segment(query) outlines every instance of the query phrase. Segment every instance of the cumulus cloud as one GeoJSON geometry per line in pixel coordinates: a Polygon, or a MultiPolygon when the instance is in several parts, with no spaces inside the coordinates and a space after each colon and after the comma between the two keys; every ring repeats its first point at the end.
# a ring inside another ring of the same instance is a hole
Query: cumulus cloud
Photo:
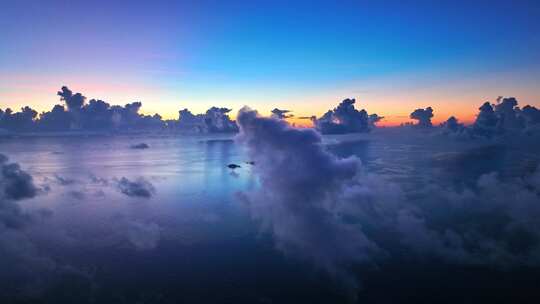
{"type": "Polygon", "coordinates": [[[199,114],[195,115],[187,109],[179,111],[179,119],[176,125],[176,129],[184,132],[197,133],[224,133],[237,132],[238,130],[236,123],[229,118],[228,114],[231,110],[227,108],[210,107],[205,114],[199,114]]]}
{"type": "Polygon", "coordinates": [[[381,121],[384,117],[374,113],[375,114],[371,114],[368,116],[368,120],[371,127],[375,127],[377,123],[381,121]]]}
{"type": "Polygon", "coordinates": [[[431,119],[434,115],[433,114],[433,109],[430,107],[428,107],[424,109],[420,108],[415,110],[410,114],[410,118],[418,121],[416,126],[423,127],[432,127],[432,124],[431,119]]]}
{"type": "Polygon", "coordinates": [[[324,150],[321,144],[321,137],[313,130],[294,129],[282,120],[260,117],[255,111],[245,108],[239,112],[237,119],[240,129],[238,140],[247,147],[250,158],[258,164],[252,168],[257,173],[261,183],[260,190],[245,195],[252,216],[261,222],[262,226],[274,235],[277,246],[285,252],[309,259],[330,272],[337,274],[345,273],[344,264],[353,261],[362,261],[379,248],[367,238],[358,227],[344,221],[336,211],[336,199],[344,191],[344,187],[358,174],[360,163],[356,158],[338,159],[324,150]]]}
{"type": "Polygon", "coordinates": [[[151,183],[142,177],[132,181],[125,177],[123,177],[117,181],[117,187],[120,192],[128,196],[133,197],[137,197],[148,198],[152,197],[155,192],[155,188],[151,183]]]}
{"type": "Polygon", "coordinates": [[[20,132],[28,131],[32,131],[35,123],[36,118],[38,113],[34,110],[27,106],[21,108],[20,112],[13,112],[9,107],[4,111],[0,110],[0,129],[15,131],[20,132]]]}
{"type": "Polygon", "coordinates": [[[468,127],[461,123],[455,116],[451,116],[444,122],[440,124],[441,133],[444,135],[456,138],[457,139],[461,139],[466,140],[471,138],[471,133],[468,127]]]}
{"type": "Polygon", "coordinates": [[[446,120],[441,126],[453,132],[458,132],[459,130],[464,128],[464,126],[463,124],[458,122],[458,119],[453,116],[452,116],[446,120]]]}
{"type": "Polygon", "coordinates": [[[34,197],[37,193],[37,187],[34,185],[32,176],[20,168],[19,164],[15,163],[9,163],[7,157],[1,154],[0,155],[0,200],[17,200],[34,197]]]}
{"type": "Polygon", "coordinates": [[[531,126],[535,125],[536,126],[540,125],[540,110],[533,106],[527,105],[522,109],[521,114],[524,119],[527,126],[531,126]]]}
{"type": "Polygon", "coordinates": [[[470,126],[465,127],[460,124],[456,124],[457,120],[455,122],[449,121],[442,125],[451,133],[459,133],[463,139],[465,137],[472,138],[495,138],[512,134],[518,135],[525,132],[540,134],[540,110],[533,106],[527,105],[520,110],[517,99],[513,97],[504,98],[500,96],[495,103],[486,102],[479,107],[479,112],[474,123],[470,126]]]}
{"type": "Polygon", "coordinates": [[[91,99],[87,104],[86,97],[79,93],[75,93],[65,86],[57,93],[64,105],[55,105],[51,110],[39,114],[34,110],[29,107],[22,108],[20,112],[13,112],[10,108],[4,111],[0,110],[0,128],[12,132],[47,131],[53,132],[66,131],[121,131],[123,132],[157,130],[161,130],[167,128],[167,123],[158,114],[150,115],[146,115],[139,113],[142,106],[142,102],[135,102],[129,103],[124,106],[111,105],[102,100],[96,99],[91,99]]]}
{"type": "Polygon", "coordinates": [[[73,93],[68,87],[64,86],[63,86],[60,91],[57,92],[57,95],[60,96],[61,100],[64,101],[68,108],[68,111],[73,112],[79,111],[82,107],[86,101],[86,97],[81,94],[82,93],[77,93],[73,94],[73,93]]]}
{"type": "Polygon", "coordinates": [[[312,120],[316,129],[320,131],[323,134],[339,134],[361,132],[365,132],[369,131],[371,126],[375,123],[376,117],[371,115],[372,122],[367,112],[363,109],[359,111],[354,107],[355,99],[345,99],[335,108],[326,112],[323,116],[318,119],[314,117],[312,120]]]}

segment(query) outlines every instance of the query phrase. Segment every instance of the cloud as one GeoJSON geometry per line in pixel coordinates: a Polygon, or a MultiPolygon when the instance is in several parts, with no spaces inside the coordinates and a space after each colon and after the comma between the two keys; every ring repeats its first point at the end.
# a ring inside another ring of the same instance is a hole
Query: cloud
{"type": "Polygon", "coordinates": [[[120,192],[128,196],[133,197],[137,197],[148,198],[152,197],[155,192],[155,188],[150,182],[145,179],[141,177],[134,181],[131,181],[125,177],[122,177],[117,183],[117,187],[120,192]]]}
{"type": "Polygon", "coordinates": [[[451,116],[444,122],[440,124],[441,134],[455,138],[455,139],[466,140],[471,138],[471,133],[469,129],[455,117],[451,116]]]}
{"type": "MultiPolygon", "coordinates": [[[[345,99],[335,108],[326,112],[321,118],[312,118],[315,128],[323,134],[339,134],[361,132],[368,132],[375,121],[370,121],[370,119],[367,112],[363,109],[359,111],[355,109],[354,105],[355,103],[355,99],[345,99]]],[[[370,118],[376,119],[375,115],[370,118]]]]}
{"type": "Polygon", "coordinates": [[[161,116],[157,114],[151,115],[146,115],[139,113],[142,106],[142,102],[134,102],[121,106],[116,105],[112,106],[103,100],[92,99],[86,104],[86,97],[79,93],[73,93],[68,87],[64,86],[58,93],[60,99],[65,105],[55,105],[51,110],[39,114],[34,110],[29,107],[22,108],[20,112],[13,112],[10,108],[4,111],[0,110],[0,129],[4,129],[11,132],[47,132],[84,131],[119,132],[148,131],[167,129],[167,122],[163,120],[161,116]]]}
{"type": "Polygon", "coordinates": [[[422,127],[432,127],[432,124],[431,119],[434,115],[433,114],[433,109],[430,107],[426,107],[428,108],[422,109],[420,108],[415,110],[410,114],[410,118],[418,121],[417,126],[422,127]]]}
{"type": "Polygon", "coordinates": [[[255,111],[245,108],[238,113],[237,120],[241,130],[237,140],[246,146],[249,156],[257,164],[253,168],[260,180],[261,186],[257,192],[245,193],[244,197],[248,204],[252,217],[261,222],[262,227],[274,235],[277,247],[285,252],[308,259],[332,273],[339,275],[347,273],[344,265],[350,262],[366,260],[372,252],[377,252],[377,246],[367,238],[358,227],[343,220],[337,212],[335,203],[348,183],[353,181],[360,169],[360,163],[356,158],[338,159],[324,150],[321,144],[321,137],[313,130],[294,129],[282,120],[260,117],[255,111]]]}
{"type": "Polygon", "coordinates": [[[65,102],[68,108],[68,111],[72,112],[76,112],[80,110],[84,104],[87,98],[80,93],[77,93],[73,94],[73,93],[70,89],[65,86],[63,86],[60,91],[57,92],[57,95],[60,96],[61,100],[65,102]]]}
{"type": "Polygon", "coordinates": [[[238,130],[236,123],[229,118],[228,114],[231,110],[227,108],[210,107],[205,114],[200,114],[194,115],[187,109],[179,111],[179,119],[175,125],[176,129],[184,132],[195,133],[226,133],[237,132],[238,130]]]}
{"type": "MultiPolygon", "coordinates": [[[[15,286],[20,287],[24,284],[36,283],[40,281],[41,276],[56,268],[56,263],[48,257],[41,254],[27,232],[27,228],[35,220],[42,217],[48,217],[51,213],[40,210],[33,212],[24,212],[18,202],[35,197],[38,193],[38,189],[34,184],[32,176],[20,168],[17,163],[9,163],[7,157],[0,154],[0,267],[0,282],[13,282],[15,286]]],[[[0,284],[0,293],[8,292],[8,284],[0,284]]]]}
{"type": "Polygon", "coordinates": [[[467,129],[468,134],[473,138],[481,137],[488,138],[493,138],[510,134],[516,134],[524,132],[530,132],[540,134],[540,110],[533,106],[527,105],[521,110],[518,106],[518,101],[512,97],[505,98],[499,97],[496,104],[486,102],[479,108],[479,112],[473,125],[467,129]]]}
{"type": "Polygon", "coordinates": [[[4,111],[0,110],[0,129],[10,130],[19,132],[23,132],[32,131],[34,126],[36,117],[38,113],[34,110],[27,106],[21,108],[20,112],[14,112],[9,108],[4,111]]]}
{"type": "Polygon", "coordinates": [[[420,203],[424,200],[432,205],[419,209],[404,222],[405,226],[400,227],[405,242],[412,248],[426,255],[436,255],[456,263],[510,267],[540,265],[540,224],[537,219],[537,215],[540,210],[540,189],[536,183],[538,171],[522,179],[501,180],[496,172],[482,175],[477,182],[476,187],[458,191],[433,185],[422,190],[420,203]],[[416,223],[415,231],[405,230],[412,223],[416,223]],[[427,236],[419,240],[418,235],[427,236]]]}
{"type": "Polygon", "coordinates": [[[148,149],[149,147],[149,145],[145,143],[138,143],[140,144],[135,144],[130,146],[131,149],[148,149]]]}
{"type": "MultiPolygon", "coordinates": [[[[310,261],[354,286],[354,277],[349,271],[352,264],[379,263],[404,257],[408,260],[441,261],[462,265],[486,265],[498,267],[514,267],[540,265],[540,222],[537,218],[540,213],[540,169],[528,170],[516,177],[502,177],[496,172],[506,167],[491,156],[492,151],[507,151],[499,146],[480,147],[454,157],[439,158],[438,164],[447,163],[448,168],[460,167],[466,172],[454,172],[462,182],[458,184],[449,183],[434,170],[420,181],[406,187],[384,175],[366,172],[356,158],[337,158],[322,146],[320,135],[316,131],[291,128],[285,121],[261,117],[255,111],[245,108],[238,113],[239,134],[237,140],[246,147],[249,157],[257,163],[252,169],[260,181],[260,188],[240,194],[252,217],[260,224],[261,229],[272,234],[277,247],[285,253],[310,261]],[[469,182],[463,175],[473,173],[469,182]]],[[[503,159],[519,159],[519,153],[509,149],[503,159]]],[[[424,145],[436,145],[438,137],[429,137],[422,140],[424,145]]]]}
{"type": "Polygon", "coordinates": [[[281,110],[277,108],[275,108],[270,112],[272,113],[272,117],[278,119],[284,119],[293,117],[295,115],[290,114],[286,114],[292,112],[288,110],[281,110]]]}
{"type": "Polygon", "coordinates": [[[76,181],[76,180],[69,178],[63,177],[57,174],[54,174],[55,181],[59,184],[63,186],[71,185],[77,182],[76,181]]]}
{"type": "Polygon", "coordinates": [[[156,248],[157,245],[160,239],[160,228],[157,224],[153,223],[146,223],[134,221],[131,221],[128,225],[127,235],[128,239],[137,249],[142,250],[148,250],[156,248]]]}
{"type": "Polygon", "coordinates": [[[458,119],[453,116],[452,116],[446,120],[442,125],[442,126],[452,132],[458,132],[458,131],[463,129],[464,127],[464,125],[463,124],[458,122],[458,119]]]}
{"type": "Polygon", "coordinates": [[[526,126],[540,125],[540,110],[533,106],[527,105],[521,110],[521,114],[524,118],[526,126]]]}
{"type": "Polygon", "coordinates": [[[368,119],[370,127],[375,127],[377,123],[381,121],[384,117],[374,113],[375,114],[370,114],[368,117],[368,119]]]}
{"type": "Polygon", "coordinates": [[[32,176],[21,169],[17,163],[8,163],[8,158],[0,153],[0,199],[5,200],[19,200],[33,197],[37,194],[38,188],[34,185],[32,176]]]}

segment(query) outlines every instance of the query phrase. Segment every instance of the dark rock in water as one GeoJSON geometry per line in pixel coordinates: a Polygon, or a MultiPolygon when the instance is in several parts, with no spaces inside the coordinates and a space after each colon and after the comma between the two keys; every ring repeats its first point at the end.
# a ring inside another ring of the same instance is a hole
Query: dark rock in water
{"type": "Polygon", "coordinates": [[[140,143],[138,144],[132,145],[131,148],[134,149],[145,149],[150,148],[148,147],[150,146],[145,143],[140,143]]]}
{"type": "Polygon", "coordinates": [[[236,164],[228,164],[227,167],[234,170],[234,169],[241,168],[241,166],[236,164]]]}
{"type": "Polygon", "coordinates": [[[253,161],[247,161],[244,163],[251,165],[255,165],[255,162],[253,161]]]}

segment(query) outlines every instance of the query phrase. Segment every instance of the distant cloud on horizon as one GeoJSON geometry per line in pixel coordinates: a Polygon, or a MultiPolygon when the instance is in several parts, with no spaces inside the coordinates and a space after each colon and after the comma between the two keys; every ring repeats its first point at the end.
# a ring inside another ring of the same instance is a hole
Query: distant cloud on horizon
{"type": "MultiPolygon", "coordinates": [[[[64,85],[57,94],[64,103],[55,105],[51,110],[40,113],[25,105],[18,113],[10,109],[0,109],[0,135],[12,132],[110,132],[117,133],[149,131],[154,132],[200,133],[238,133],[238,126],[229,116],[231,109],[223,107],[212,107],[202,114],[194,114],[188,109],[180,110],[178,118],[165,120],[158,114],[146,115],[140,113],[142,102],[132,102],[123,106],[111,105],[103,100],[87,98],[80,93],[75,93],[64,85]]],[[[502,133],[507,129],[530,129],[540,121],[538,108],[530,105],[519,108],[516,98],[500,98],[496,104],[484,103],[479,109],[479,113],[472,125],[466,127],[453,116],[440,124],[451,133],[467,134],[471,136],[489,136],[502,133]]],[[[320,117],[312,116],[294,116],[291,111],[274,108],[271,112],[271,118],[284,119],[300,127],[312,127],[301,122],[310,119],[313,128],[324,134],[339,134],[368,132],[380,123],[385,121],[385,117],[374,114],[368,114],[366,110],[355,110],[355,99],[345,99],[336,107],[320,117]]],[[[415,126],[428,128],[433,126],[432,120],[435,110],[431,107],[415,109],[408,117],[418,122],[415,126]]]]}

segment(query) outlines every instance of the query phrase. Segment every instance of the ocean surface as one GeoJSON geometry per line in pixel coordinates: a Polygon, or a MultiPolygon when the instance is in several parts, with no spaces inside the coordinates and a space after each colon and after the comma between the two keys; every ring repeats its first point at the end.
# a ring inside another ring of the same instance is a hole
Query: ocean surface
{"type": "MultiPolygon", "coordinates": [[[[40,191],[36,197],[18,202],[24,211],[44,214],[26,228],[33,248],[47,262],[18,276],[2,279],[2,303],[341,303],[354,301],[387,303],[428,301],[447,302],[459,301],[460,291],[468,290],[469,300],[503,297],[533,290],[539,276],[536,269],[506,270],[467,266],[451,266],[441,263],[426,268],[395,259],[378,265],[351,266],[359,284],[352,293],[339,279],[308,261],[285,253],[276,247],[272,234],[262,230],[259,223],[251,218],[240,195],[261,186],[243,146],[235,142],[233,135],[176,136],[124,135],[126,136],[28,137],[0,139],[0,151],[32,176],[40,191]],[[123,180],[144,185],[143,193],[120,187],[123,180]],[[241,168],[229,169],[228,164],[239,164],[241,168]],[[134,148],[141,143],[147,144],[148,148],[134,148]],[[475,290],[470,290],[470,282],[475,282],[475,290]],[[422,299],[416,291],[422,289],[422,299]],[[509,275],[516,270],[520,275],[509,275]]],[[[521,150],[518,160],[504,148],[491,144],[476,143],[458,144],[443,139],[426,146],[424,135],[406,138],[387,130],[383,137],[377,134],[323,137],[325,150],[339,157],[359,157],[365,171],[380,175],[408,190],[435,179],[441,184],[458,187],[474,183],[480,175],[497,170],[504,176],[516,176],[532,163],[538,162],[538,156],[521,150]]]]}

